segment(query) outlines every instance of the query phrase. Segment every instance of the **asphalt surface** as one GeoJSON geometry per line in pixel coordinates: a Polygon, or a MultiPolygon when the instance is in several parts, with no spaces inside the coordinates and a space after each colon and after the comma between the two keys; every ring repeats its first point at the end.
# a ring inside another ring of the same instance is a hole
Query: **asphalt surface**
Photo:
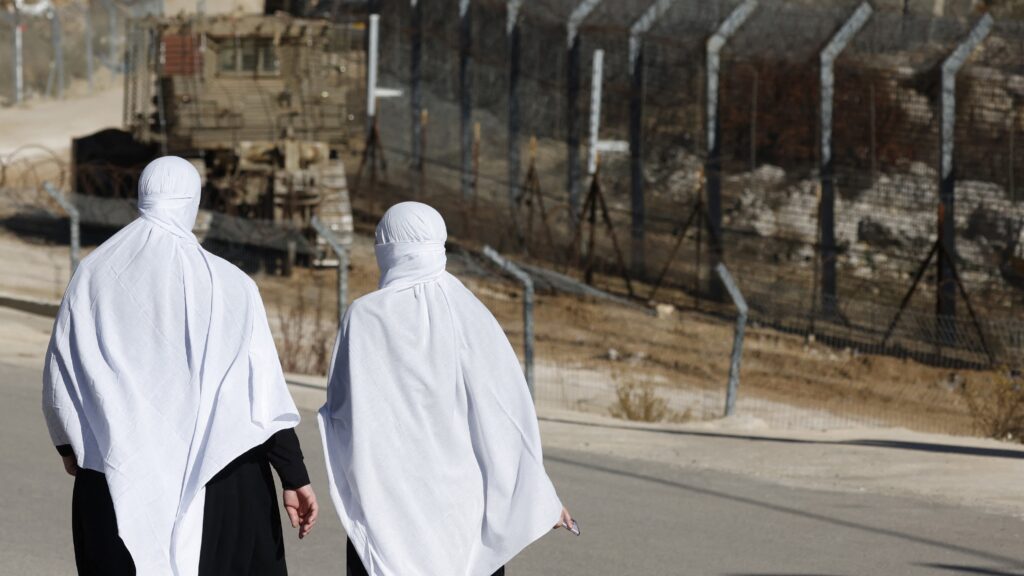
{"type": "MultiPolygon", "coordinates": [[[[663,464],[595,456],[585,452],[547,450],[547,466],[561,496],[581,523],[581,538],[559,530],[538,541],[509,564],[509,575],[567,574],[641,575],[801,576],[957,574],[1001,576],[1024,574],[1024,520],[901,497],[786,488],[758,479],[715,472],[683,470],[663,464]]],[[[71,477],[66,475],[49,441],[39,408],[40,371],[0,364],[0,575],[62,575],[75,573],[70,525],[71,477]]],[[[316,530],[301,542],[288,527],[287,552],[291,574],[344,574],[344,535],[328,498],[319,438],[312,413],[306,412],[299,430],[313,482],[324,507],[316,530]]]]}

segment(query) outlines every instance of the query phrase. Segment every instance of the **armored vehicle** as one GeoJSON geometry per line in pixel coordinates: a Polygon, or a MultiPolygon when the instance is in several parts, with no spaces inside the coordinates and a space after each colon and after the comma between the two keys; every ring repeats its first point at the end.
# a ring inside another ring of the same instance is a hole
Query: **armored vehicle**
{"type": "Polygon", "coordinates": [[[309,227],[314,216],[347,240],[352,227],[345,172],[338,154],[357,123],[348,103],[358,92],[356,69],[363,56],[359,31],[349,26],[279,14],[135,20],[129,27],[125,44],[123,130],[107,130],[72,142],[73,183],[79,195],[132,198],[141,166],[157,155],[174,154],[191,160],[204,176],[204,207],[215,221],[210,224],[223,242],[286,249],[322,259],[324,250],[309,227]]]}

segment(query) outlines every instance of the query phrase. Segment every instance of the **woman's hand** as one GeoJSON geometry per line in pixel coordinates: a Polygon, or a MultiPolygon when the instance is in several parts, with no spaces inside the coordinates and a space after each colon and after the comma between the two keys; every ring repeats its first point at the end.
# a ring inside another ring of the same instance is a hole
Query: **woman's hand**
{"type": "Polygon", "coordinates": [[[554,529],[571,527],[574,521],[570,513],[567,508],[563,507],[559,521],[559,523],[554,526],[554,529]]]}
{"type": "Polygon", "coordinates": [[[318,506],[316,496],[310,484],[294,490],[283,490],[283,503],[292,527],[299,529],[299,539],[303,538],[309,534],[315,524],[318,514],[318,506]]]}
{"type": "Polygon", "coordinates": [[[75,458],[72,454],[68,456],[62,456],[62,459],[65,471],[72,476],[76,476],[78,470],[78,466],[75,458]]]}

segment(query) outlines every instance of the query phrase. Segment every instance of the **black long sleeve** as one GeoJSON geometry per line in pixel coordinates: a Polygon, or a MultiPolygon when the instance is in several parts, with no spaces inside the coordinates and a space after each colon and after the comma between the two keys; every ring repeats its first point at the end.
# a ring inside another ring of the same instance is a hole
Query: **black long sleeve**
{"type": "Polygon", "coordinates": [[[64,444],[55,447],[58,452],[61,457],[71,456],[75,456],[71,444],[64,444]]]}
{"type": "Polygon", "coordinates": [[[303,460],[303,456],[299,441],[294,429],[285,429],[274,434],[265,444],[267,457],[271,465],[277,473],[284,489],[296,489],[310,484],[308,473],[303,460]]]}

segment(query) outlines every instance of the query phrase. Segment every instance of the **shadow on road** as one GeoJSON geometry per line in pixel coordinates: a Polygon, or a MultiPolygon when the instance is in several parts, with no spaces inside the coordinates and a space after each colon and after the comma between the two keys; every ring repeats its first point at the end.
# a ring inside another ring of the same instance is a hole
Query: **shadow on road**
{"type": "Polygon", "coordinates": [[[918,564],[920,566],[958,573],[959,574],[972,574],[990,576],[1021,576],[1022,572],[1018,571],[1011,572],[1001,569],[972,566],[928,563],[918,564]]]}
{"type": "Polygon", "coordinates": [[[559,423],[602,428],[649,432],[674,435],[743,440],[757,442],[764,442],[805,445],[860,446],[919,451],[925,452],[1014,459],[1024,459],[1024,450],[989,448],[933,443],[887,440],[874,440],[870,439],[835,441],[826,441],[771,437],[687,430],[671,430],[642,426],[625,426],[603,423],[590,423],[558,418],[540,417],[539,420],[559,423]]]}
{"type": "MultiPolygon", "coordinates": [[[[693,485],[678,481],[665,479],[650,475],[627,471],[595,464],[591,464],[557,456],[546,455],[544,459],[567,465],[649,482],[678,489],[705,496],[717,498],[743,504],[841,527],[889,537],[958,553],[996,563],[1014,567],[1024,567],[1024,560],[983,551],[949,542],[945,542],[891,529],[845,520],[790,507],[693,485]]],[[[992,574],[1011,574],[996,572],[992,574]]]]}

